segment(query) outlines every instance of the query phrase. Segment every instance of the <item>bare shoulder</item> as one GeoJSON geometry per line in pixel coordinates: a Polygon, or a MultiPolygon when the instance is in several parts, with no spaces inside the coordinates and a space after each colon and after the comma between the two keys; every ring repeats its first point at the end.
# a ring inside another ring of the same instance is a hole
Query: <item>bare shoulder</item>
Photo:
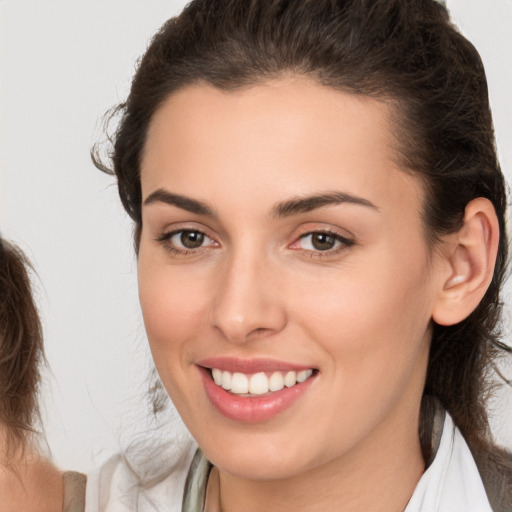
{"type": "Polygon", "coordinates": [[[18,512],[22,510],[26,512],[54,512],[62,510],[63,496],[63,481],[61,472],[52,464],[42,457],[33,457],[13,467],[0,467],[0,495],[2,499],[2,512],[18,512]]]}

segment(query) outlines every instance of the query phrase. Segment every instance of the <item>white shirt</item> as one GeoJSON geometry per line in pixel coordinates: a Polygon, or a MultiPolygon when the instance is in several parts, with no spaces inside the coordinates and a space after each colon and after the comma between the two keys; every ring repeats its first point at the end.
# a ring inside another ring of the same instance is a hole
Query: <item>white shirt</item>
{"type": "MultiPolygon", "coordinates": [[[[193,442],[182,438],[156,450],[155,455],[147,458],[148,464],[136,467],[120,454],[112,458],[88,477],[86,496],[86,512],[181,512],[185,482],[196,447],[193,442]]],[[[422,476],[404,512],[492,512],[485,490],[473,457],[461,433],[455,426],[450,416],[446,414],[441,439],[437,453],[432,463],[422,476]]]]}
{"type": "Polygon", "coordinates": [[[422,476],[404,512],[492,512],[480,475],[472,455],[467,444],[459,430],[454,424],[448,412],[445,419],[439,447],[436,455],[432,463],[422,476]]]}

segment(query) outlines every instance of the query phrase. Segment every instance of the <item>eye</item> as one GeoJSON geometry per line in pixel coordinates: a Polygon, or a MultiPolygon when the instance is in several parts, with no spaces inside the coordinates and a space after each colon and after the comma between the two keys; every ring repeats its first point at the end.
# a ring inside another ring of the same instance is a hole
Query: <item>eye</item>
{"type": "Polygon", "coordinates": [[[333,249],[340,245],[340,241],[333,235],[326,233],[313,233],[302,236],[300,239],[302,248],[309,250],[327,251],[333,249]]]}
{"type": "Polygon", "coordinates": [[[187,229],[183,229],[163,234],[163,235],[158,238],[158,241],[164,244],[169,251],[176,252],[185,253],[199,249],[210,245],[214,245],[216,243],[202,231],[187,229]]]}
{"type": "Polygon", "coordinates": [[[176,233],[170,237],[169,241],[174,245],[178,247],[180,246],[187,249],[196,249],[200,247],[204,244],[205,240],[210,240],[205,234],[198,231],[183,230],[176,233]]]}
{"type": "Polygon", "coordinates": [[[346,238],[336,233],[324,231],[319,231],[317,232],[311,232],[300,236],[298,240],[292,244],[291,248],[296,249],[301,249],[306,251],[321,252],[337,252],[337,250],[341,250],[346,247],[354,245],[354,241],[346,238]]]}

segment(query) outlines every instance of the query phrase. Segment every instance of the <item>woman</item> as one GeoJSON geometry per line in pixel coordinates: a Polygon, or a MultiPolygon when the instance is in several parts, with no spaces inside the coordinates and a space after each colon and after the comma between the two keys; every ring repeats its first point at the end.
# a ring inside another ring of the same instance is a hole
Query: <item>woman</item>
{"type": "Polygon", "coordinates": [[[153,504],[159,510],[249,511],[254,510],[490,511],[509,510],[512,503],[510,456],[493,446],[485,410],[495,362],[511,350],[499,339],[500,293],[506,259],[505,188],[495,151],[485,76],[477,51],[451,24],[445,7],[432,0],[264,1],[194,1],[157,33],[139,65],[114,138],[111,167],[95,161],[100,168],[117,176],[122,203],[135,222],[140,299],[149,342],[162,383],[201,450],[190,465],[186,455],[158,481],[140,482],[117,459],[91,480],[88,497],[90,510],[153,504]]]}
{"type": "Polygon", "coordinates": [[[0,500],[2,512],[46,512],[81,512],[84,508],[85,476],[72,472],[62,473],[38,452],[35,440],[35,424],[39,414],[37,395],[40,379],[40,366],[44,359],[41,323],[31,290],[29,275],[30,263],[19,249],[0,237],[0,455],[0,500]]]}

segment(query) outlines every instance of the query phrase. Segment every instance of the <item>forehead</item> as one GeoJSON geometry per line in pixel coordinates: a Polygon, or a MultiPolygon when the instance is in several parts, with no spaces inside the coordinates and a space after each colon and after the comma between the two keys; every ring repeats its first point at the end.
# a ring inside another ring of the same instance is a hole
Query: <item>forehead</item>
{"type": "Polygon", "coordinates": [[[344,192],[370,195],[373,203],[381,202],[398,183],[417,189],[420,181],[397,167],[391,105],[371,98],[345,93],[323,86],[303,77],[288,77],[233,91],[223,91],[206,84],[189,86],[171,95],[154,114],[149,130],[141,168],[143,197],[160,187],[170,188],[174,191],[208,200],[217,182],[229,186],[229,195],[241,199],[249,193],[275,202],[283,195],[301,195],[341,188],[344,192]]]}
{"type": "Polygon", "coordinates": [[[220,129],[227,141],[242,149],[246,144],[249,136],[261,143],[268,139],[286,135],[287,143],[305,136],[315,143],[324,140],[325,144],[341,148],[345,145],[351,145],[356,139],[370,146],[373,142],[389,149],[389,158],[394,140],[391,134],[395,131],[391,125],[392,113],[390,104],[364,96],[345,93],[321,85],[306,77],[293,75],[259,83],[253,86],[234,90],[222,90],[206,83],[188,86],[170,95],[153,116],[149,128],[144,157],[163,143],[167,147],[171,135],[186,148],[195,143],[219,145],[219,139],[212,136],[220,129]]]}

